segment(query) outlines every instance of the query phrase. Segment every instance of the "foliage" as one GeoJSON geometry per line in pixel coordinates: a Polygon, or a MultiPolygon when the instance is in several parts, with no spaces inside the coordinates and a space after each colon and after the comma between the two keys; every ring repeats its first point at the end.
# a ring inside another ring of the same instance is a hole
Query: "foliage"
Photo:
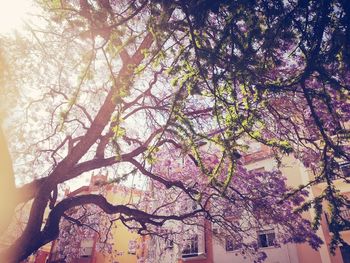
{"type": "MultiPolygon", "coordinates": [[[[21,237],[1,256],[8,262],[22,260],[41,246],[57,237],[59,222],[65,211],[79,205],[95,204],[108,214],[120,213],[122,222],[133,224],[141,234],[151,232],[172,220],[187,222],[199,217],[230,227],[227,234],[236,238],[249,232],[238,228],[229,220],[217,219],[217,213],[228,208],[248,216],[253,222],[276,223],[285,233],[281,242],[308,242],[316,248],[319,243],[310,226],[293,208],[300,206],[299,212],[314,207],[317,213],[313,227],[318,228],[323,200],[331,206],[331,221],[349,224],[340,214],[341,207],[350,207],[349,201],[339,194],[332,179],[336,176],[342,177],[340,163],[350,161],[348,152],[349,94],[350,7],[347,1],[239,1],[181,0],[165,1],[105,1],[43,1],[39,3],[43,9],[42,13],[22,37],[29,51],[25,53],[16,73],[23,84],[18,101],[20,114],[12,115],[8,125],[14,132],[9,135],[10,147],[13,153],[15,174],[19,186],[15,194],[18,203],[33,199],[29,221],[21,237]],[[89,195],[57,201],[61,184],[95,169],[106,169],[117,178],[137,172],[147,178],[147,188],[151,185],[169,198],[169,210],[160,208],[155,211],[109,203],[101,197],[89,195]],[[245,171],[242,156],[246,155],[249,142],[258,142],[269,147],[279,164],[286,154],[292,155],[315,173],[315,179],[297,189],[287,189],[283,177],[275,171],[261,173],[245,171]],[[318,199],[305,201],[305,189],[324,180],[327,186],[318,199]],[[173,199],[177,195],[183,202],[192,199],[202,206],[197,212],[180,211],[173,199]],[[41,229],[44,211],[48,205],[52,209],[45,226],[41,229]],[[218,202],[217,209],[209,209],[204,203],[218,202]],[[290,226],[291,221],[298,222],[296,229],[290,226]]],[[[333,247],[344,240],[336,233],[333,240],[333,247]]],[[[9,52],[6,59],[15,61],[14,53],[9,52]]],[[[241,244],[251,248],[254,244],[241,244]]]]}
{"type": "MultiPolygon", "coordinates": [[[[185,188],[191,190],[187,194],[175,187],[167,189],[164,185],[154,182],[150,191],[145,199],[149,203],[150,213],[160,214],[179,215],[185,212],[194,213],[192,217],[184,218],[183,223],[191,227],[184,228],[182,224],[178,224],[171,220],[165,224],[161,232],[156,228],[148,228],[149,232],[166,239],[170,239],[179,244],[193,235],[200,233],[196,227],[194,232],[192,226],[196,226],[203,231],[204,219],[210,220],[219,235],[215,237],[222,241],[226,238],[232,239],[242,255],[249,255],[258,262],[266,258],[264,252],[259,253],[259,247],[256,240],[252,239],[258,231],[267,226],[273,226],[278,235],[275,244],[279,246],[288,242],[299,243],[307,242],[316,250],[322,242],[312,229],[310,222],[302,218],[300,214],[294,211],[295,207],[303,203],[308,196],[308,192],[304,190],[297,193],[292,198],[286,199],[284,195],[290,190],[286,185],[285,178],[278,170],[266,171],[247,171],[241,161],[237,162],[234,176],[228,184],[224,193],[221,191],[222,183],[226,180],[228,160],[224,161],[225,165],[223,170],[217,171],[215,177],[209,177],[201,171],[201,168],[195,165],[189,156],[183,156],[177,149],[168,149],[167,152],[160,153],[156,163],[153,168],[153,172],[158,174],[172,182],[182,181],[185,188]]],[[[204,169],[215,170],[221,161],[214,154],[203,151],[201,153],[204,169]]]]}

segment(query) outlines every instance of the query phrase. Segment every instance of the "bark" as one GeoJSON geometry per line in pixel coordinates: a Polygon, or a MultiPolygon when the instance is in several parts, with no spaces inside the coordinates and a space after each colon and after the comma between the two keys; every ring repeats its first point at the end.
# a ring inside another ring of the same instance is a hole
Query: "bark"
{"type": "Polygon", "coordinates": [[[141,229],[148,224],[159,226],[163,225],[168,220],[176,220],[180,221],[193,216],[203,211],[200,209],[179,215],[157,215],[151,214],[123,205],[114,205],[108,202],[104,196],[92,194],[84,195],[67,198],[56,205],[49,214],[48,219],[42,231],[35,236],[30,244],[20,251],[16,251],[15,249],[10,249],[3,253],[1,262],[15,263],[25,259],[32,253],[41,247],[57,238],[59,233],[59,222],[64,213],[71,208],[88,204],[93,204],[99,207],[107,214],[122,214],[125,221],[135,220],[140,223],[140,229],[141,229]]]}

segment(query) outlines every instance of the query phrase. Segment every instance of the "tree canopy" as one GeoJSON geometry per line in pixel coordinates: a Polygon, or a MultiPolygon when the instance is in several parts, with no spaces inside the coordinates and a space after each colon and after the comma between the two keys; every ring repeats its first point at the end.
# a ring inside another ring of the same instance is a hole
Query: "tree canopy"
{"type": "MultiPolygon", "coordinates": [[[[316,249],[321,243],[314,230],[319,226],[323,200],[331,205],[331,225],[350,225],[340,214],[341,207],[350,207],[349,200],[338,192],[332,179],[343,176],[339,164],[350,161],[348,150],[350,108],[349,104],[350,74],[350,4],[347,0],[321,1],[289,1],[191,0],[155,1],[149,0],[37,1],[43,10],[27,27],[27,32],[12,38],[1,38],[1,94],[15,93],[17,106],[7,107],[6,127],[8,147],[12,155],[13,173],[8,154],[1,158],[1,178],[8,176],[7,184],[1,184],[1,206],[11,215],[18,204],[31,201],[30,215],[24,230],[8,249],[2,251],[0,257],[6,262],[18,262],[58,236],[60,220],[69,209],[86,204],[96,205],[108,214],[120,214],[123,222],[143,234],[153,233],[173,220],[189,224],[200,217],[218,224],[237,241],[260,223],[274,223],[285,232],[280,242],[308,242],[316,249]],[[116,184],[134,174],[142,174],[146,191],[146,201],[157,199],[159,208],[135,207],[108,203],[105,198],[92,194],[60,199],[63,184],[85,173],[101,169],[114,175],[110,184],[116,184]],[[258,142],[270,148],[278,163],[284,155],[293,155],[315,174],[314,179],[296,189],[288,189],[280,172],[247,172],[242,161],[250,142],[258,142]],[[253,223],[250,229],[242,229],[221,214],[227,209],[236,215],[247,216],[253,223]],[[327,185],[323,193],[313,199],[306,199],[307,188],[324,180],[327,185]],[[311,223],[301,217],[301,212],[315,207],[316,217],[311,223]],[[195,210],[180,209],[190,200],[199,204],[195,210]],[[3,189],[11,189],[11,204],[3,195],[3,189]],[[50,209],[48,219],[43,222],[46,208],[50,209]]],[[[334,227],[333,248],[344,240],[334,227]]],[[[5,231],[9,223],[5,218],[1,223],[0,231],[5,231]]],[[[0,135],[1,153],[8,153],[0,135]]],[[[242,247],[253,250],[256,245],[241,243],[242,247]]]]}

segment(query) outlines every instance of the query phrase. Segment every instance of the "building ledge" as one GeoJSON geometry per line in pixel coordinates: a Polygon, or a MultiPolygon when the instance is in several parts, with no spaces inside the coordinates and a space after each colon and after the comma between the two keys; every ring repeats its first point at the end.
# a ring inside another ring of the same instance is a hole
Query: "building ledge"
{"type": "Polygon", "coordinates": [[[182,255],[181,259],[183,260],[181,261],[189,261],[193,260],[206,259],[207,256],[206,253],[202,252],[200,253],[188,254],[182,255]]]}

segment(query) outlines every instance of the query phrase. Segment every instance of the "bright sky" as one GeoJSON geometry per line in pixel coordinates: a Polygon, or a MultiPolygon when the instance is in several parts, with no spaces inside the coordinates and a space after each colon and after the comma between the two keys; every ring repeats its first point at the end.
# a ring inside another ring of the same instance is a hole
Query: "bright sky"
{"type": "Polygon", "coordinates": [[[0,0],[0,34],[9,33],[14,30],[20,30],[23,25],[22,21],[25,17],[27,12],[29,12],[31,8],[32,1],[30,0],[0,0]]]}
{"type": "MultiPolygon", "coordinates": [[[[35,8],[33,5],[34,0],[0,0],[0,34],[10,34],[16,30],[20,30],[25,25],[24,20],[28,21],[30,17],[30,13],[35,13],[35,8]]],[[[88,185],[90,178],[90,174],[81,176],[71,181],[70,180],[69,185],[73,188],[70,190],[74,190],[79,187],[83,185],[88,185]]],[[[144,178],[137,176],[133,179],[133,175],[124,183],[129,186],[135,186],[138,188],[143,188],[145,184],[144,178]]]]}

